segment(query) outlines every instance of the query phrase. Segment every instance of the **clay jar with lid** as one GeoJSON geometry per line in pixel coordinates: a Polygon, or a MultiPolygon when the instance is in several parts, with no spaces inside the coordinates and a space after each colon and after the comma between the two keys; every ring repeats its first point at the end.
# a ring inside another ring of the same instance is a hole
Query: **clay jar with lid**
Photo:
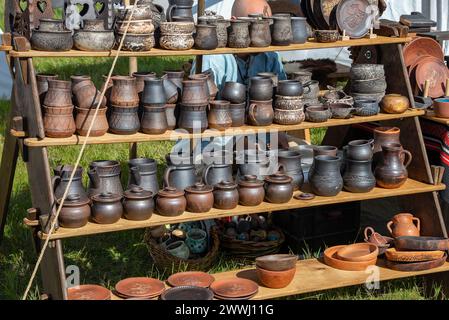
{"type": "Polygon", "coordinates": [[[239,181],[238,185],[239,199],[239,203],[244,206],[256,206],[260,205],[263,201],[265,196],[264,181],[257,179],[257,176],[253,175],[246,175],[239,181]]]}
{"type": "Polygon", "coordinates": [[[265,199],[267,202],[280,204],[290,201],[293,195],[293,191],[292,178],[284,174],[276,173],[265,178],[265,199]]]}
{"type": "MultiPolygon", "coordinates": [[[[79,194],[69,194],[64,202],[63,206],[60,212],[58,219],[60,226],[67,228],[79,228],[85,226],[87,223],[91,214],[91,209],[89,205],[90,200],[86,198],[82,198],[79,194]]],[[[58,206],[62,202],[58,199],[58,206]]]]}
{"type": "Polygon", "coordinates": [[[123,213],[122,196],[118,194],[110,193],[99,193],[101,194],[95,195],[91,198],[92,202],[92,217],[94,221],[100,224],[112,224],[116,222],[121,218],[123,213]]]}
{"type": "Polygon", "coordinates": [[[224,181],[217,184],[214,189],[213,193],[214,197],[214,207],[218,209],[227,210],[233,209],[238,206],[239,198],[239,193],[237,189],[237,185],[233,182],[228,181],[224,181]]]}
{"type": "Polygon", "coordinates": [[[209,186],[202,183],[197,183],[192,186],[185,189],[185,195],[187,202],[187,211],[194,213],[203,213],[207,212],[212,209],[214,203],[213,188],[212,186],[209,186]]]}
{"type": "Polygon", "coordinates": [[[156,209],[157,213],[163,216],[178,216],[182,214],[186,209],[187,203],[184,191],[177,189],[173,187],[167,187],[162,190],[158,192],[158,196],[156,200],[156,209]]]}
{"type": "Polygon", "coordinates": [[[146,191],[140,187],[135,186],[130,189],[124,192],[123,209],[124,207],[124,217],[129,220],[138,221],[146,220],[150,218],[154,210],[155,205],[153,200],[154,194],[150,191],[146,191]]]}

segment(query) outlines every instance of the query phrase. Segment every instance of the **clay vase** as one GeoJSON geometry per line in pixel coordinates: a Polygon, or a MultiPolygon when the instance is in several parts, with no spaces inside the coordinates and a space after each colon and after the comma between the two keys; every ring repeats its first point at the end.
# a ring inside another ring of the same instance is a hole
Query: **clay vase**
{"type": "MultiPolygon", "coordinates": [[[[52,184],[53,188],[54,196],[56,200],[62,198],[64,194],[70,179],[70,177],[73,171],[73,166],[67,165],[60,165],[54,168],[54,176],[52,179],[52,184]]],[[[69,189],[68,195],[78,195],[82,201],[88,199],[87,193],[84,189],[82,182],[83,169],[82,167],[78,167],[75,174],[69,189]]]]}
{"type": "Polygon", "coordinates": [[[372,172],[372,160],[365,160],[359,161],[357,160],[347,159],[346,162],[345,172],[343,176],[344,187],[347,191],[355,193],[364,193],[369,192],[374,189],[376,184],[376,180],[372,172]]]}
{"type": "Polygon", "coordinates": [[[152,106],[164,106],[166,103],[166,98],[165,91],[162,79],[158,78],[148,78],[144,80],[145,85],[144,86],[144,90],[142,93],[142,101],[143,105],[152,106]]]}
{"type": "Polygon", "coordinates": [[[290,201],[293,195],[293,189],[292,178],[284,174],[276,173],[265,178],[265,199],[267,202],[279,204],[285,203],[290,201]]]}
{"type": "Polygon", "coordinates": [[[155,206],[154,199],[153,200],[154,195],[151,191],[147,191],[140,187],[135,186],[130,189],[124,192],[123,208],[124,210],[124,217],[129,220],[137,221],[141,221],[149,219],[152,215],[155,206]]]}
{"type": "Polygon", "coordinates": [[[175,114],[176,106],[176,104],[167,104],[165,107],[166,117],[167,125],[167,129],[170,130],[174,130],[176,127],[176,122],[177,122],[175,114]]]}
{"type": "Polygon", "coordinates": [[[251,100],[248,110],[248,115],[247,120],[250,125],[259,126],[267,126],[272,124],[274,119],[273,100],[265,101],[257,101],[251,100]]]}
{"type": "Polygon", "coordinates": [[[272,78],[257,76],[256,77],[252,77],[250,80],[249,93],[250,100],[265,101],[271,100],[273,96],[273,83],[271,79],[272,78]]]}
{"type": "Polygon", "coordinates": [[[229,101],[220,100],[215,101],[210,101],[210,107],[208,115],[208,124],[210,128],[216,129],[220,131],[223,131],[228,128],[232,126],[232,120],[229,109],[230,105],[229,101]]]}
{"type": "Polygon", "coordinates": [[[332,156],[315,156],[314,159],[314,168],[312,172],[309,172],[309,180],[313,193],[319,196],[330,197],[336,196],[343,188],[343,179],[341,175],[340,169],[341,163],[341,158],[332,156]]]}
{"type": "Polygon", "coordinates": [[[213,187],[209,185],[206,185],[202,183],[197,183],[190,187],[186,188],[185,192],[185,196],[187,201],[187,211],[194,213],[204,213],[209,211],[213,208],[214,200],[213,191],[213,187]]]}
{"type": "Polygon", "coordinates": [[[375,165],[381,161],[382,155],[382,146],[394,143],[400,144],[400,129],[396,127],[379,127],[374,130],[374,142],[373,149],[374,157],[373,155],[374,165],[375,165]]]}
{"type": "Polygon", "coordinates": [[[75,133],[76,129],[75,121],[73,117],[73,106],[67,107],[48,107],[44,106],[44,116],[43,120],[45,136],[52,138],[66,138],[70,137],[75,133]]]}
{"type": "Polygon", "coordinates": [[[217,48],[218,47],[217,28],[217,27],[213,25],[199,24],[196,27],[195,43],[195,47],[196,49],[205,50],[213,50],[217,48]]]}
{"type": "Polygon", "coordinates": [[[303,44],[307,41],[308,37],[307,24],[307,19],[303,17],[292,17],[291,19],[293,38],[292,43],[295,44],[303,44]]]}
{"type": "Polygon", "coordinates": [[[133,107],[127,107],[111,106],[111,112],[109,116],[109,131],[116,134],[123,135],[129,135],[137,133],[140,127],[140,123],[138,113],[139,106],[133,107]]]}
{"type": "Polygon", "coordinates": [[[136,80],[134,77],[126,76],[114,76],[112,78],[113,84],[110,95],[109,99],[112,105],[117,106],[128,106],[133,107],[139,105],[139,96],[137,91],[136,80]]]}
{"type": "Polygon", "coordinates": [[[48,79],[48,90],[45,96],[44,102],[44,106],[49,107],[58,107],[60,108],[73,106],[72,99],[72,89],[70,81],[66,81],[53,79],[48,79]]]}
{"type": "Polygon", "coordinates": [[[271,40],[270,21],[266,20],[262,20],[261,19],[257,20],[251,21],[250,30],[251,46],[254,47],[267,47],[271,45],[271,40]]]}
{"type": "Polygon", "coordinates": [[[293,34],[292,30],[291,17],[286,15],[273,15],[271,18],[273,19],[272,40],[273,45],[286,46],[290,45],[293,40],[293,34]]]}
{"type": "Polygon", "coordinates": [[[192,106],[204,106],[208,104],[209,97],[209,93],[205,81],[201,80],[184,80],[183,83],[182,104],[192,106]]]}
{"type": "Polygon", "coordinates": [[[92,122],[93,124],[90,134],[91,137],[96,137],[103,136],[108,131],[109,127],[106,115],[107,111],[107,107],[99,107],[95,121],[93,121],[95,112],[95,109],[85,109],[76,107],[77,112],[75,121],[77,134],[81,136],[86,136],[89,128],[92,122]]]}
{"type": "Polygon", "coordinates": [[[155,195],[158,193],[159,189],[157,174],[157,163],[154,159],[144,158],[136,158],[128,161],[129,173],[128,188],[130,189],[134,186],[138,186],[142,188],[147,191],[151,191],[155,195]]]}
{"type": "Polygon", "coordinates": [[[239,200],[239,204],[245,206],[256,206],[260,205],[263,201],[265,197],[264,181],[257,179],[257,176],[252,175],[248,175],[239,180],[238,184],[239,200]]]}
{"type": "Polygon", "coordinates": [[[167,187],[160,191],[159,190],[158,196],[156,202],[156,210],[159,215],[166,216],[178,216],[182,214],[186,210],[187,202],[184,193],[185,192],[172,187],[167,187]]]}
{"type": "Polygon", "coordinates": [[[101,193],[92,197],[92,218],[96,223],[103,224],[112,224],[117,222],[122,217],[123,213],[122,196],[118,194],[108,193],[101,193]]]}
{"type": "MultiPolygon", "coordinates": [[[[80,228],[86,225],[91,215],[91,208],[89,204],[90,200],[87,198],[82,199],[80,195],[76,194],[69,194],[64,202],[63,206],[58,217],[58,221],[60,226],[66,228],[80,228]]],[[[60,204],[59,200],[58,202],[59,206],[60,204]]]]}
{"type": "Polygon", "coordinates": [[[393,237],[395,238],[403,236],[409,236],[420,237],[420,220],[411,214],[407,213],[401,213],[394,216],[391,221],[388,221],[387,228],[393,237]]]}
{"type": "Polygon", "coordinates": [[[144,106],[144,110],[141,122],[141,132],[148,134],[162,134],[166,132],[168,128],[167,118],[165,108],[165,106],[160,107],[150,106],[144,106]]]}
{"type": "Polygon", "coordinates": [[[213,193],[214,197],[214,207],[218,209],[226,210],[230,210],[235,208],[238,204],[239,200],[239,194],[237,189],[237,185],[233,182],[227,181],[223,181],[216,185],[215,185],[213,193]]]}
{"type": "Polygon", "coordinates": [[[382,147],[382,160],[376,167],[374,172],[378,186],[384,188],[389,189],[393,189],[401,187],[406,181],[408,177],[408,173],[407,168],[410,164],[413,158],[410,152],[406,150],[404,150],[400,144],[389,144],[382,147]],[[401,158],[403,155],[409,157],[405,163],[401,158]]]}
{"type": "Polygon", "coordinates": [[[36,78],[37,87],[41,105],[43,105],[46,93],[47,93],[49,86],[48,81],[50,80],[54,80],[58,79],[58,75],[52,74],[38,74],[37,73],[36,78]]]}
{"type": "Polygon", "coordinates": [[[90,164],[88,174],[90,182],[88,189],[88,193],[89,197],[103,193],[111,193],[121,195],[123,194],[123,190],[120,177],[121,171],[121,167],[119,162],[115,161],[103,160],[98,160],[100,161],[95,161],[90,164]]]}
{"type": "Polygon", "coordinates": [[[360,161],[368,161],[372,159],[373,157],[373,152],[374,140],[355,140],[348,143],[346,151],[346,155],[348,159],[360,161]]]}
{"type": "Polygon", "coordinates": [[[193,106],[181,104],[180,107],[180,114],[178,122],[178,127],[184,129],[190,133],[198,132],[199,133],[204,132],[208,127],[208,119],[206,110],[208,105],[207,102],[203,105],[193,106]]]}
{"type": "Polygon", "coordinates": [[[216,19],[216,21],[212,22],[207,22],[214,25],[215,25],[217,34],[218,44],[217,48],[223,48],[227,46],[228,40],[228,29],[230,25],[230,21],[223,19],[216,19]]]}
{"type": "Polygon", "coordinates": [[[249,29],[249,23],[245,21],[239,20],[230,20],[230,26],[228,30],[228,48],[248,48],[251,42],[251,39],[249,29]]]}

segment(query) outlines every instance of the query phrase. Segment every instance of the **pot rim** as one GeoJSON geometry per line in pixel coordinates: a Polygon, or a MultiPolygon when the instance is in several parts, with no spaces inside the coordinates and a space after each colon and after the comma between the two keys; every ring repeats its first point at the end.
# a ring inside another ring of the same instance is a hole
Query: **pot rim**
{"type": "Polygon", "coordinates": [[[93,202],[102,203],[109,203],[120,202],[122,198],[122,196],[121,195],[109,192],[105,192],[107,193],[100,193],[93,196],[91,198],[93,202]]]}
{"type": "Polygon", "coordinates": [[[152,199],[155,195],[153,192],[144,190],[142,187],[137,186],[132,186],[129,190],[124,191],[124,198],[126,199],[139,200],[147,200],[152,199]]]}
{"type": "Polygon", "coordinates": [[[237,188],[237,184],[231,181],[222,181],[214,186],[214,190],[233,190],[237,188]]]}
{"type": "Polygon", "coordinates": [[[321,155],[313,157],[316,160],[321,160],[326,161],[337,162],[341,161],[341,157],[337,156],[321,155]]]}
{"type": "Polygon", "coordinates": [[[37,29],[33,29],[33,34],[35,33],[50,34],[65,35],[72,34],[72,32],[71,30],[53,31],[46,31],[37,29]]]}
{"type": "Polygon", "coordinates": [[[294,180],[289,176],[281,173],[276,173],[265,177],[264,181],[268,183],[279,184],[285,184],[290,183],[294,180]]]}
{"type": "Polygon", "coordinates": [[[89,164],[89,168],[93,169],[96,168],[112,168],[120,166],[120,164],[118,161],[114,160],[97,160],[95,161],[94,161],[89,164]],[[97,163],[110,163],[106,165],[94,165],[97,163]]]}
{"type": "Polygon", "coordinates": [[[262,180],[257,179],[257,176],[255,175],[244,175],[242,179],[240,180],[238,184],[239,186],[248,187],[263,187],[264,185],[264,181],[262,180]],[[247,180],[250,179],[252,180],[247,180]]]}
{"type": "Polygon", "coordinates": [[[159,191],[157,195],[159,196],[157,197],[168,198],[175,198],[184,197],[185,193],[183,190],[179,190],[173,187],[165,187],[165,188],[159,191]]]}
{"type": "Polygon", "coordinates": [[[203,183],[196,183],[195,185],[187,187],[185,190],[185,193],[198,194],[205,194],[212,193],[214,188],[213,186],[207,185],[203,183]]]}

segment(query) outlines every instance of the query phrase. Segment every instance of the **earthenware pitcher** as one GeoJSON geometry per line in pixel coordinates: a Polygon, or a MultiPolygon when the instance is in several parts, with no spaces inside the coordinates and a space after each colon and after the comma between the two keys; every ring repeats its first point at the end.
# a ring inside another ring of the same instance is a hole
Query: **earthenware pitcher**
{"type": "Polygon", "coordinates": [[[391,234],[394,238],[404,236],[411,236],[420,237],[420,219],[415,217],[411,214],[407,213],[401,213],[394,216],[391,221],[388,222],[387,228],[391,234]]]}
{"type": "Polygon", "coordinates": [[[71,83],[70,81],[66,81],[54,79],[48,79],[48,90],[45,96],[44,103],[45,107],[70,107],[73,105],[72,100],[72,94],[71,83]]]}
{"type": "MultiPolygon", "coordinates": [[[[61,199],[66,189],[73,171],[73,166],[67,165],[59,165],[53,169],[54,173],[54,177],[52,178],[52,182],[54,193],[55,199],[61,199]]],[[[82,167],[78,167],[75,174],[69,189],[68,195],[75,194],[79,196],[81,201],[88,199],[87,193],[84,189],[82,182],[83,169],[82,167]]]]}
{"type": "Polygon", "coordinates": [[[316,156],[314,159],[314,164],[313,171],[309,173],[309,179],[312,189],[313,193],[319,196],[324,196],[328,197],[335,196],[342,190],[343,186],[343,179],[341,175],[340,169],[341,165],[341,158],[332,156],[316,156]]]}
{"type": "Polygon", "coordinates": [[[144,190],[154,192],[152,193],[156,195],[159,190],[159,186],[157,176],[157,163],[154,159],[144,158],[138,158],[129,160],[128,164],[129,170],[129,177],[128,186],[129,190],[132,186],[138,186],[144,189],[144,190]]]}
{"type": "Polygon", "coordinates": [[[285,174],[292,178],[292,183],[295,191],[301,188],[304,182],[304,174],[301,165],[301,155],[299,151],[289,150],[279,150],[278,155],[278,162],[280,166],[280,170],[285,174]]]}
{"type": "Polygon", "coordinates": [[[166,98],[165,91],[162,79],[158,78],[150,79],[152,78],[148,78],[144,80],[145,85],[144,86],[144,90],[142,94],[142,103],[145,105],[157,106],[161,106],[165,105],[167,101],[166,98]]]}
{"type": "Polygon", "coordinates": [[[233,181],[233,169],[231,164],[209,164],[204,171],[203,176],[203,181],[208,185],[214,186],[215,185],[223,181],[233,181]]]}
{"type": "Polygon", "coordinates": [[[121,169],[119,161],[99,160],[101,161],[95,161],[90,164],[89,169],[88,175],[90,180],[88,191],[89,197],[103,193],[111,193],[116,194],[122,196],[123,190],[120,179],[121,169]]]}
{"type": "Polygon", "coordinates": [[[382,147],[382,158],[381,162],[377,165],[375,171],[375,175],[378,186],[389,189],[399,188],[405,183],[408,177],[408,173],[407,168],[410,164],[413,158],[410,152],[406,150],[403,150],[401,144],[389,144],[382,147]],[[405,163],[401,158],[403,155],[409,158],[407,160],[405,163]]]}

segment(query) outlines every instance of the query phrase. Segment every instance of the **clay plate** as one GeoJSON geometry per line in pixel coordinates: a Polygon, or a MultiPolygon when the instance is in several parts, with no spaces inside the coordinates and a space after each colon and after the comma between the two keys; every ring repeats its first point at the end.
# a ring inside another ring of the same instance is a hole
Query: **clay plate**
{"type": "Polygon", "coordinates": [[[439,43],[431,38],[421,37],[417,37],[404,47],[403,52],[405,65],[408,67],[417,62],[418,59],[422,56],[429,55],[434,57],[440,60],[440,61],[444,61],[444,54],[442,49],[439,43]]]}
{"type": "Polygon", "coordinates": [[[375,265],[377,260],[377,256],[373,259],[369,261],[359,262],[354,262],[339,260],[337,257],[337,251],[346,246],[336,246],[329,248],[324,251],[324,263],[329,266],[337,269],[349,271],[365,271],[368,266],[375,265]]]}
{"type": "Polygon", "coordinates": [[[362,262],[369,261],[374,259],[378,256],[379,250],[377,246],[373,244],[369,243],[358,243],[346,246],[345,246],[337,251],[337,258],[341,260],[355,262],[362,262]]]}
{"type": "Polygon", "coordinates": [[[163,300],[196,300],[201,301],[208,300],[212,300],[215,294],[209,289],[196,286],[179,286],[172,288],[168,289],[162,293],[160,299],[163,300]]]}
{"type": "Polygon", "coordinates": [[[215,294],[215,298],[221,300],[237,301],[238,300],[249,300],[258,294],[256,292],[251,295],[243,297],[231,298],[227,297],[223,297],[215,294]]]}
{"type": "Polygon", "coordinates": [[[68,300],[111,300],[111,291],[101,286],[97,285],[92,285],[86,284],[88,285],[81,285],[69,288],[68,288],[67,292],[68,296],[68,300]]]}
{"type": "Polygon", "coordinates": [[[437,237],[416,237],[404,236],[402,237],[397,237],[394,242],[397,250],[425,251],[438,251],[436,250],[445,251],[449,251],[449,239],[445,238],[437,237]]]}
{"type": "Polygon", "coordinates": [[[120,281],[116,284],[115,288],[118,293],[122,296],[133,297],[145,297],[156,296],[161,294],[165,290],[165,286],[163,282],[157,279],[142,277],[137,277],[133,278],[128,278],[120,281]]]}
{"type": "Polygon", "coordinates": [[[167,280],[168,284],[173,287],[177,287],[181,286],[186,287],[198,287],[207,288],[215,281],[214,277],[204,272],[198,272],[193,271],[189,272],[183,272],[174,274],[170,276],[167,280]]]}
{"type": "Polygon", "coordinates": [[[428,270],[442,266],[445,262],[447,258],[446,252],[442,258],[430,261],[421,262],[407,263],[395,262],[387,260],[386,263],[386,267],[387,267],[393,270],[400,271],[421,271],[428,270]]]}
{"type": "Polygon", "coordinates": [[[436,260],[440,259],[445,255],[444,251],[398,251],[394,248],[391,248],[386,251],[386,258],[391,261],[400,262],[420,262],[436,260]]]}
{"type": "Polygon", "coordinates": [[[371,22],[367,13],[367,9],[370,5],[369,0],[347,0],[341,1],[338,5],[336,15],[338,25],[341,32],[346,31],[346,35],[352,38],[361,38],[365,36],[369,31],[371,26],[371,22]]]}
{"type": "Polygon", "coordinates": [[[224,298],[238,298],[247,297],[257,293],[258,289],[258,284],[251,280],[240,278],[234,278],[230,279],[226,279],[213,282],[210,287],[214,292],[215,295],[224,298]]]}
{"type": "Polygon", "coordinates": [[[449,71],[443,61],[445,61],[434,57],[428,57],[421,59],[416,69],[416,81],[421,91],[423,91],[425,80],[430,80],[429,97],[436,98],[444,96],[445,92],[445,83],[449,76],[449,71]]]}

